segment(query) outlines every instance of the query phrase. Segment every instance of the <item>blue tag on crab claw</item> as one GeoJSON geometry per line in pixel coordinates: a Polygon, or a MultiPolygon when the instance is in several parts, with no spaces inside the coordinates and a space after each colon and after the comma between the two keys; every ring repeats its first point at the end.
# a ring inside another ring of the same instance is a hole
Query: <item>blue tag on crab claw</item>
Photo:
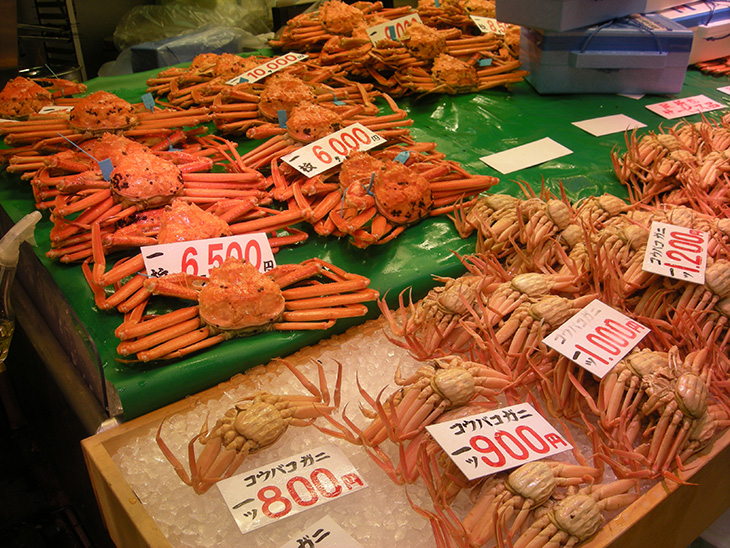
{"type": "Polygon", "coordinates": [[[399,153],[398,153],[396,157],[395,156],[395,161],[399,162],[403,164],[408,160],[410,156],[410,152],[408,151],[403,151],[399,153]]]}
{"type": "Polygon", "coordinates": [[[492,59],[490,58],[483,58],[485,59],[480,59],[478,62],[479,66],[482,67],[490,66],[492,63],[492,59]]]}
{"type": "Polygon", "coordinates": [[[109,158],[98,162],[101,171],[105,181],[110,181],[111,174],[114,168],[113,167],[111,159],[109,158]]]}
{"type": "Polygon", "coordinates": [[[151,93],[148,92],[143,95],[142,96],[142,101],[144,105],[148,110],[153,111],[155,106],[155,101],[151,93]]]}
{"type": "Polygon", "coordinates": [[[278,122],[280,127],[285,129],[287,126],[287,115],[285,110],[278,110],[277,112],[278,118],[278,122]]]}

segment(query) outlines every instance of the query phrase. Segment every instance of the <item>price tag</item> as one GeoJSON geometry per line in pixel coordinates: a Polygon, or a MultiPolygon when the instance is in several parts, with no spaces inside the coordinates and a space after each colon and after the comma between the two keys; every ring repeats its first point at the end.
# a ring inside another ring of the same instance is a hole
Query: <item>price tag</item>
{"type": "Polygon", "coordinates": [[[244,82],[254,83],[284,68],[292,65],[304,59],[308,59],[308,55],[292,52],[271,60],[245,72],[227,81],[226,84],[231,85],[235,85],[244,82]]]}
{"type": "Polygon", "coordinates": [[[556,350],[593,374],[601,378],[637,344],[650,330],[646,327],[596,299],[590,303],[579,312],[543,340],[546,345],[556,350]]]}
{"type": "Polygon", "coordinates": [[[504,35],[509,28],[508,24],[499,21],[493,18],[471,15],[471,18],[482,33],[488,33],[504,35]]]}
{"type": "Polygon", "coordinates": [[[654,221],[650,228],[650,233],[642,267],[645,271],[693,283],[704,284],[707,259],[707,251],[709,239],[709,234],[698,230],[654,221]]]}
{"type": "Polygon", "coordinates": [[[280,547],[283,548],[301,548],[305,547],[330,548],[362,548],[362,545],[356,541],[340,526],[330,516],[326,516],[288,542],[280,547]]]}
{"type": "Polygon", "coordinates": [[[568,450],[573,447],[528,403],[522,403],[459,419],[430,425],[426,427],[429,432],[469,480],[472,480],[568,450]]]}
{"type": "Polygon", "coordinates": [[[381,40],[386,39],[401,41],[406,32],[408,26],[415,22],[423,23],[418,14],[415,13],[410,15],[396,19],[370,27],[368,27],[366,31],[372,43],[375,44],[381,40]]]}
{"type": "Polygon", "coordinates": [[[70,112],[74,107],[70,105],[64,106],[48,105],[41,108],[38,112],[38,114],[49,114],[59,112],[70,112]]]}
{"type": "Polygon", "coordinates": [[[357,123],[322,138],[280,158],[306,176],[312,177],[342,163],[350,153],[357,150],[366,151],[386,142],[385,138],[370,130],[361,124],[357,123]]]}
{"type": "Polygon", "coordinates": [[[144,94],[141,97],[143,104],[150,112],[154,112],[155,104],[154,96],[149,92],[144,94]]]}
{"type": "Polygon", "coordinates": [[[646,108],[667,119],[673,119],[709,111],[726,108],[726,106],[703,95],[699,95],[691,97],[678,99],[654,104],[650,105],[646,105],[646,108]]]}
{"type": "Polygon", "coordinates": [[[242,533],[248,532],[363,489],[368,486],[340,449],[332,445],[326,445],[238,475],[218,483],[218,487],[242,533]]]}
{"type": "Polygon", "coordinates": [[[229,257],[244,259],[263,273],[275,267],[276,263],[269,243],[265,233],[255,233],[216,238],[146,246],[140,247],[148,277],[158,277],[173,273],[184,272],[188,274],[200,276],[207,276],[210,269],[222,265],[225,259],[229,257]]]}

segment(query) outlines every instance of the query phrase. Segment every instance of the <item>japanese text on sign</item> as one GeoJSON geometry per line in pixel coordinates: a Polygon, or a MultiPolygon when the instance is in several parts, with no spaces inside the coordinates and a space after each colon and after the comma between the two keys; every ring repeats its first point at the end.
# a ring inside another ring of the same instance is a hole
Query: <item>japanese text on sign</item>
{"type": "Polygon", "coordinates": [[[707,248],[710,234],[693,229],[654,221],[650,228],[650,232],[642,267],[645,271],[693,283],[704,284],[707,259],[707,248]]]}
{"type": "Polygon", "coordinates": [[[340,164],[344,161],[351,152],[358,150],[366,151],[386,142],[385,138],[370,130],[361,124],[355,123],[341,130],[337,131],[291,153],[282,157],[283,160],[307,177],[312,177],[340,164]]]}
{"type": "Polygon", "coordinates": [[[726,106],[703,95],[698,95],[692,97],[676,99],[675,100],[647,105],[646,108],[667,119],[672,119],[724,108],[726,106]]]}
{"type": "Polygon", "coordinates": [[[471,18],[482,33],[488,33],[504,35],[510,26],[493,18],[471,15],[471,18]]]}
{"type": "Polygon", "coordinates": [[[396,19],[370,27],[366,31],[372,43],[376,45],[379,40],[387,39],[401,41],[406,32],[408,26],[415,22],[420,23],[422,22],[418,14],[414,14],[396,19]]]}
{"type": "Polygon", "coordinates": [[[572,448],[554,428],[527,403],[522,403],[472,416],[427,426],[429,432],[469,480],[472,480],[568,450],[572,448]]]}
{"type": "Polygon", "coordinates": [[[241,531],[245,533],[365,488],[368,486],[340,449],[335,446],[324,446],[232,477],[218,483],[218,487],[241,531]]]}
{"type": "Polygon", "coordinates": [[[249,262],[261,272],[267,272],[276,266],[274,256],[266,234],[262,233],[249,234],[146,246],[141,248],[147,275],[151,277],[157,277],[180,272],[200,276],[207,276],[210,269],[221,266],[227,258],[232,257],[249,262]]]}
{"type": "Polygon", "coordinates": [[[598,300],[594,300],[544,339],[544,343],[595,375],[602,378],[648,333],[649,329],[598,300]]]}
{"type": "Polygon", "coordinates": [[[235,85],[246,82],[253,83],[258,81],[282,69],[307,58],[307,55],[298,53],[291,52],[279,57],[278,57],[245,72],[227,81],[226,84],[231,85],[235,85]]]}
{"type": "Polygon", "coordinates": [[[280,547],[283,548],[345,548],[360,548],[361,544],[356,541],[341,527],[329,516],[325,517],[303,531],[293,539],[280,547]]]}

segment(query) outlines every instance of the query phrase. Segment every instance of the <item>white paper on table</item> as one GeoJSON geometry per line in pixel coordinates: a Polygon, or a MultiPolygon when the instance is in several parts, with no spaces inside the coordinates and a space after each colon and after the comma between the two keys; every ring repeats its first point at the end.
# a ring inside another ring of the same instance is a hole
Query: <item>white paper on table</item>
{"type": "Polygon", "coordinates": [[[730,86],[725,86],[717,88],[717,90],[725,94],[726,94],[730,95],[730,86]]]}
{"type": "Polygon", "coordinates": [[[503,174],[506,174],[543,163],[556,158],[571,154],[571,150],[548,137],[501,152],[479,158],[480,160],[503,174]]]}
{"type": "Polygon", "coordinates": [[[632,94],[618,93],[617,95],[635,100],[638,100],[644,97],[644,94],[632,94]]]}
{"type": "Polygon", "coordinates": [[[576,122],[572,122],[573,125],[595,136],[601,136],[625,131],[643,127],[647,125],[622,114],[616,114],[607,116],[584,120],[576,122]]]}
{"type": "Polygon", "coordinates": [[[319,548],[362,548],[362,545],[353,539],[351,535],[347,532],[329,516],[326,516],[317,522],[288,542],[280,547],[283,548],[300,548],[304,546],[313,546],[315,545],[319,548]]]}

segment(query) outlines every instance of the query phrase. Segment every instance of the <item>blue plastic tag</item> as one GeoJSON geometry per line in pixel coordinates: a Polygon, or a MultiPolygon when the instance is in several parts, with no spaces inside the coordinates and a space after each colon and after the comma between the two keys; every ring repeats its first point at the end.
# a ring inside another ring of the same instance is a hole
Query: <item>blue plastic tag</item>
{"type": "Polygon", "coordinates": [[[397,34],[396,36],[396,31],[395,26],[389,26],[388,28],[387,26],[388,33],[390,36],[392,40],[396,40],[397,34]]]}
{"type": "Polygon", "coordinates": [[[434,0],[434,4],[436,8],[440,7],[440,5],[439,0],[434,0]]]}
{"type": "Polygon", "coordinates": [[[285,110],[278,110],[277,113],[279,126],[285,129],[287,126],[287,115],[285,110]]]}
{"type": "Polygon", "coordinates": [[[142,95],[142,101],[144,105],[148,110],[153,111],[154,111],[155,103],[154,97],[149,92],[142,95]]]}
{"type": "Polygon", "coordinates": [[[410,156],[410,152],[408,151],[403,151],[399,153],[398,153],[396,157],[395,156],[395,161],[399,162],[403,164],[408,160],[410,156]]]}
{"type": "Polygon", "coordinates": [[[334,104],[340,106],[341,106],[346,104],[342,101],[336,98],[333,101],[334,104]]]}
{"type": "Polygon", "coordinates": [[[478,63],[480,67],[486,67],[491,65],[493,60],[491,59],[493,58],[486,58],[478,60],[478,63]]]}
{"type": "Polygon", "coordinates": [[[112,171],[114,169],[110,158],[106,159],[98,162],[103,177],[105,181],[110,181],[112,171]]]}

